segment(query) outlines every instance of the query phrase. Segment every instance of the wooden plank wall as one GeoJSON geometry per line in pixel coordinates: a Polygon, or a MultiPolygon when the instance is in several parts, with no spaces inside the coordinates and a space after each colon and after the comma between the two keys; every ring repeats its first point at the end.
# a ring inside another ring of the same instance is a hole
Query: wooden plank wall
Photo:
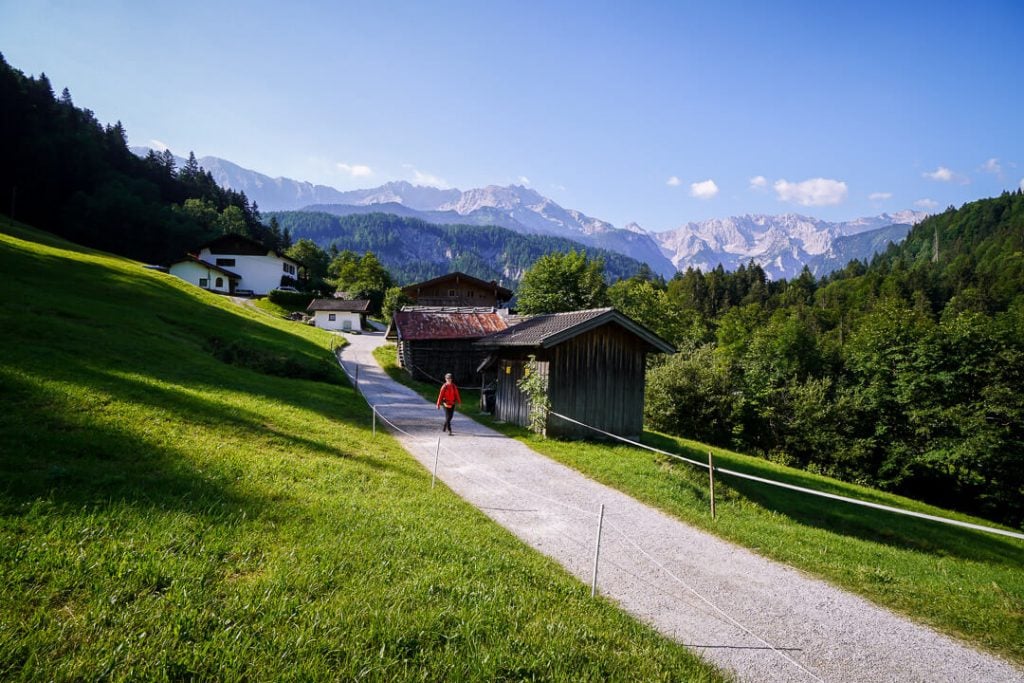
{"type": "MultiPolygon", "coordinates": [[[[519,389],[517,383],[523,377],[526,360],[518,359],[503,359],[499,362],[495,397],[496,403],[495,417],[499,420],[523,426],[529,426],[529,405],[526,397],[519,389]]],[[[538,360],[538,369],[544,376],[549,374],[549,363],[538,360]]]]}
{"type": "MultiPolygon", "coordinates": [[[[623,436],[636,436],[642,434],[646,347],[639,339],[616,325],[606,325],[567,341],[553,349],[551,379],[549,390],[552,410],[611,433],[623,436]]],[[[549,420],[548,434],[552,436],[595,439],[601,437],[596,432],[553,417],[549,420]]]]}
{"type": "Polygon", "coordinates": [[[449,372],[453,374],[455,383],[460,386],[475,387],[480,383],[479,374],[475,371],[487,355],[486,351],[474,347],[471,341],[460,340],[456,341],[445,341],[432,340],[424,341],[402,342],[401,346],[403,350],[402,363],[414,379],[441,384],[445,374],[449,372]]]}

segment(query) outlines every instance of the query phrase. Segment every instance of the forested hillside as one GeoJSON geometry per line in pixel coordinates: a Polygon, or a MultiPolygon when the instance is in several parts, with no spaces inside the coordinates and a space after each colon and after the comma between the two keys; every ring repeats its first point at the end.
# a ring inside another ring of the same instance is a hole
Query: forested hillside
{"type": "Polygon", "coordinates": [[[950,209],[917,225],[902,245],[891,247],[868,264],[855,262],[819,281],[807,271],[791,281],[769,282],[756,264],[733,273],[686,271],[663,287],[636,279],[615,284],[609,291],[612,302],[674,341],[683,351],[650,370],[646,416],[654,428],[724,445],[846,479],[866,483],[1017,525],[1024,521],[1024,195],[1020,191],[950,209]]]}
{"type": "Polygon", "coordinates": [[[453,271],[460,271],[487,280],[498,280],[509,286],[518,282],[527,268],[544,254],[576,250],[604,261],[606,276],[612,281],[633,276],[646,269],[640,262],[615,252],[587,247],[568,239],[539,235],[526,235],[495,226],[435,225],[419,219],[380,213],[341,216],[312,212],[280,212],[267,214],[295,239],[310,239],[325,249],[347,250],[358,253],[373,252],[390,271],[396,282],[403,284],[425,280],[453,271]]]}
{"type": "Polygon", "coordinates": [[[173,155],[151,153],[142,160],[129,151],[125,129],[121,123],[102,125],[90,110],[76,107],[67,88],[57,98],[45,73],[34,79],[9,66],[0,55],[0,160],[0,211],[82,244],[147,262],[166,263],[211,238],[226,232],[245,234],[273,248],[285,248],[289,239],[272,225],[263,226],[257,206],[249,202],[243,193],[223,189],[190,157],[188,165],[176,170],[173,155]]]}

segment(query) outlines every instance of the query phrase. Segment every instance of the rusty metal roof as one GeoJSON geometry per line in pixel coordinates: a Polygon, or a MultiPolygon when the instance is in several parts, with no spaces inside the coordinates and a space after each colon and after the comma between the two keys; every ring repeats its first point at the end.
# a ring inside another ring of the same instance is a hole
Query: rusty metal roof
{"type": "Polygon", "coordinates": [[[466,311],[448,310],[404,310],[394,313],[393,324],[398,339],[405,341],[440,340],[477,339],[506,329],[507,325],[504,318],[497,313],[490,310],[471,309],[466,311]]]}

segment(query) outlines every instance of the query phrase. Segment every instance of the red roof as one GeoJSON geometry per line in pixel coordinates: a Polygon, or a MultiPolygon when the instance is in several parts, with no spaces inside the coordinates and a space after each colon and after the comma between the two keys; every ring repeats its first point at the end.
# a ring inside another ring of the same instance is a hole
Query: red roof
{"type": "Polygon", "coordinates": [[[507,326],[505,319],[495,312],[474,311],[470,312],[407,310],[394,313],[393,324],[399,340],[406,341],[435,340],[477,339],[504,330],[507,326]]]}

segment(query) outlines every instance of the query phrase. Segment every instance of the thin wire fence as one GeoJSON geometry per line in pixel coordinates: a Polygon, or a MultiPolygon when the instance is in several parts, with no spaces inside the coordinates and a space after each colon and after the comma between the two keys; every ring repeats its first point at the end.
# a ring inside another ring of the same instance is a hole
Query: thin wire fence
{"type": "Polygon", "coordinates": [[[649,446],[586,424],[550,410],[549,414],[635,447],[676,459],[698,467],[709,469],[713,467],[715,472],[807,494],[894,513],[965,528],[1024,540],[1024,534],[1011,531],[913,511],[840,495],[829,493],[769,479],[725,468],[714,466],[708,463],[695,460],[667,451],[649,446]]]}

